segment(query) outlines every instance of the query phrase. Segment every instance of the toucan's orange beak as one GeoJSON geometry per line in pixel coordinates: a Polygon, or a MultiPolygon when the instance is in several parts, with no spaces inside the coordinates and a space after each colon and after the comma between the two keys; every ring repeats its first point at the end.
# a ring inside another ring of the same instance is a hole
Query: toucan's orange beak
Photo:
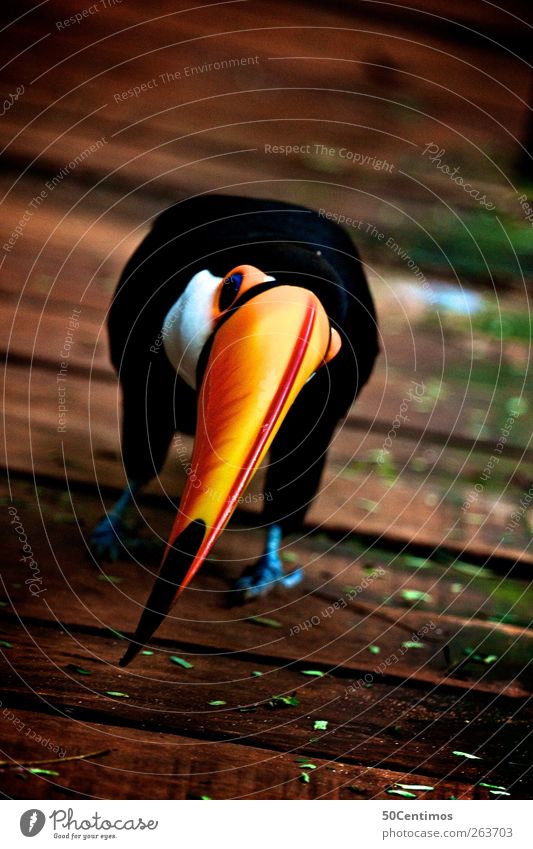
{"type": "Polygon", "coordinates": [[[240,497],[268,450],[290,407],[309,377],[336,353],[341,344],[338,334],[330,329],[329,320],[319,300],[308,290],[292,286],[279,286],[263,292],[244,303],[216,331],[199,393],[197,417],[198,421],[190,473],[169,539],[158,578],[155,583],[133,640],[121,662],[125,666],[150,638],[199,568],[231,516],[240,497]]]}

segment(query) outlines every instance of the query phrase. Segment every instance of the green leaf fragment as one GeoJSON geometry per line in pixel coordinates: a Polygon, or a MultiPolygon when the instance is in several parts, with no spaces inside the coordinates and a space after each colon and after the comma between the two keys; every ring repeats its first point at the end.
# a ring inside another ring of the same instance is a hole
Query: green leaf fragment
{"type": "Polygon", "coordinates": [[[70,514],[64,513],[54,513],[52,516],[52,522],[56,524],[76,524],[76,517],[70,514]]]}
{"type": "Polygon", "coordinates": [[[292,563],[296,562],[297,558],[296,554],[294,552],[286,551],[288,552],[283,552],[282,557],[282,558],[285,562],[292,563]]]}
{"type": "Polygon", "coordinates": [[[406,601],[412,602],[421,601],[428,602],[432,600],[431,595],[423,591],[418,590],[414,589],[410,589],[406,588],[401,590],[400,594],[402,598],[406,601]]]}
{"type": "Polygon", "coordinates": [[[300,703],[298,698],[291,695],[287,696],[275,695],[267,703],[269,707],[275,708],[283,706],[296,706],[300,703]]]}
{"type": "Polygon", "coordinates": [[[315,720],[313,726],[313,730],[315,730],[326,731],[328,727],[329,721],[325,720],[315,720]]]}
{"type": "Polygon", "coordinates": [[[289,706],[295,706],[299,705],[299,700],[297,697],[291,696],[287,696],[289,697],[285,697],[281,698],[281,701],[285,704],[289,706]]]}
{"type": "Polygon", "coordinates": [[[496,796],[505,796],[510,797],[511,795],[509,792],[500,790],[489,790],[489,793],[496,796]]]}
{"type": "Polygon", "coordinates": [[[171,655],[169,658],[171,662],[185,669],[189,669],[193,668],[193,664],[182,658],[174,655],[171,655]]]}
{"type": "Polygon", "coordinates": [[[149,650],[143,650],[142,649],[141,654],[147,656],[151,656],[155,653],[153,651],[149,650]]]}
{"type": "Polygon", "coordinates": [[[112,584],[117,584],[121,583],[123,579],[120,577],[112,575],[108,575],[104,573],[98,574],[98,580],[101,581],[108,582],[112,584]]]}
{"type": "Polygon", "coordinates": [[[55,771],[37,767],[28,768],[28,772],[35,775],[46,775],[55,777],[59,776],[59,772],[55,771]]]}
{"type": "Polygon", "coordinates": [[[483,782],[480,782],[478,786],[483,787],[495,790],[501,790],[505,791],[506,789],[505,787],[491,784],[483,782]]]}
{"type": "Polygon", "coordinates": [[[11,643],[7,641],[3,640],[0,640],[0,646],[6,648],[11,648],[13,647],[11,643]]]}
{"type": "Polygon", "coordinates": [[[211,706],[219,706],[226,705],[226,701],[222,700],[213,700],[208,702],[208,704],[211,706]]]}
{"type": "Polygon", "coordinates": [[[212,797],[206,795],[202,795],[200,798],[200,800],[212,800],[212,797]]]}
{"type": "Polygon", "coordinates": [[[488,620],[494,622],[501,624],[508,624],[519,623],[520,620],[519,617],[511,612],[506,612],[508,613],[503,613],[497,616],[492,616],[488,617],[488,620]]]}
{"type": "Polygon", "coordinates": [[[379,646],[375,645],[370,645],[369,644],[368,649],[371,654],[379,654],[381,650],[379,646]]]}
{"type": "Polygon", "coordinates": [[[325,672],[318,670],[301,670],[301,674],[308,676],[320,677],[324,677],[326,674],[325,672]]]}
{"type": "Polygon", "coordinates": [[[416,569],[425,568],[431,568],[431,563],[425,558],[413,556],[404,556],[401,560],[402,565],[412,568],[416,569]]]}
{"type": "Polygon", "coordinates": [[[416,794],[410,792],[405,790],[391,788],[386,791],[388,794],[402,796],[400,797],[406,798],[417,799],[416,794]]]}
{"type": "Polygon", "coordinates": [[[505,406],[508,413],[516,415],[522,415],[526,413],[528,409],[528,402],[525,398],[521,397],[510,397],[506,402],[505,406]]]}
{"type": "Polygon", "coordinates": [[[310,782],[310,777],[308,773],[302,772],[300,775],[299,779],[302,783],[309,784],[310,782]]]}
{"type": "Polygon", "coordinates": [[[119,691],[105,691],[105,694],[113,697],[122,698],[130,698],[130,696],[129,695],[119,691]]]}
{"type": "Polygon", "coordinates": [[[258,677],[263,675],[264,674],[260,671],[254,670],[251,674],[252,677],[258,677]]]}
{"type": "Polygon", "coordinates": [[[493,663],[498,660],[498,656],[494,654],[490,654],[484,655],[478,653],[472,648],[468,647],[463,649],[463,653],[469,657],[471,661],[488,665],[493,663]]]}
{"type": "Polygon", "coordinates": [[[463,757],[467,759],[482,759],[481,757],[468,753],[460,751],[454,751],[451,753],[455,756],[459,757],[463,757]]]}
{"type": "Polygon", "coordinates": [[[405,790],[433,791],[435,789],[433,786],[417,784],[407,784],[395,782],[394,788],[399,788],[405,790]]]}
{"type": "Polygon", "coordinates": [[[369,499],[362,498],[358,498],[360,499],[356,499],[356,504],[360,507],[367,512],[371,513],[376,511],[380,503],[369,499]]]}
{"type": "Polygon", "coordinates": [[[245,621],[262,626],[274,628],[283,628],[282,624],[277,620],[271,618],[259,616],[248,617],[245,621]]]}
{"type": "Polygon", "coordinates": [[[424,644],[422,642],[414,641],[405,641],[403,642],[402,643],[402,647],[410,649],[410,648],[415,649],[420,649],[424,648],[424,644]]]}
{"type": "Polygon", "coordinates": [[[74,665],[75,664],[69,664],[68,667],[69,670],[75,673],[86,676],[91,676],[92,672],[82,667],[74,665]]]}
{"type": "Polygon", "coordinates": [[[494,577],[495,575],[493,571],[485,567],[460,561],[457,561],[452,564],[454,569],[466,575],[475,577],[479,576],[486,577],[494,577]]]}

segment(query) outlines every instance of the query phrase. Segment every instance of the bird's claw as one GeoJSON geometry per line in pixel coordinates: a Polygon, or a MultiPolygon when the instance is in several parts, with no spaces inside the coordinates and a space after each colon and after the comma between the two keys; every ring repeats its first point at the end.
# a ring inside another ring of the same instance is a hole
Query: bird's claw
{"type": "Polygon", "coordinates": [[[279,556],[265,553],[256,563],[249,567],[245,571],[235,584],[235,588],[241,595],[242,601],[248,601],[265,595],[277,586],[287,589],[294,587],[302,580],[304,570],[300,568],[288,574],[284,574],[282,563],[279,556]]]}
{"type": "Polygon", "coordinates": [[[130,557],[144,549],[145,543],[141,540],[128,537],[124,523],[121,517],[115,513],[107,513],[98,523],[91,535],[89,542],[89,549],[95,560],[100,564],[104,559],[113,563],[121,557],[130,557]]]}
{"type": "Polygon", "coordinates": [[[91,535],[89,545],[91,553],[97,562],[102,562],[104,560],[113,562],[117,560],[121,551],[125,534],[125,529],[121,517],[115,514],[109,513],[104,516],[95,527],[91,535]]]}
{"type": "Polygon", "coordinates": [[[92,532],[89,543],[90,552],[97,563],[108,562],[114,562],[119,559],[128,559],[160,557],[164,549],[161,540],[136,538],[128,535],[127,528],[120,515],[109,513],[101,519],[92,532]]]}

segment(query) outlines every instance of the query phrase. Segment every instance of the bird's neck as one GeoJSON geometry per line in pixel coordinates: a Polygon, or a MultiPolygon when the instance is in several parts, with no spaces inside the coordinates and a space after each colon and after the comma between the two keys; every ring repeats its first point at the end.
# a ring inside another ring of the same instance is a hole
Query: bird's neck
{"type": "Polygon", "coordinates": [[[177,372],[191,388],[196,389],[196,373],[199,356],[213,329],[213,305],[216,291],[221,279],[213,275],[206,269],[194,275],[180,296],[168,312],[164,320],[162,329],[163,341],[166,355],[177,372]]]}

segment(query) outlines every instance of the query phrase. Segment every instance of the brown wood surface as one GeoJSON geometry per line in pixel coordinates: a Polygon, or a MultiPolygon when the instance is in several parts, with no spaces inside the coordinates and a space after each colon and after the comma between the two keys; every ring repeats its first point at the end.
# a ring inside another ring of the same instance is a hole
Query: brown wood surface
{"type": "MultiPolygon", "coordinates": [[[[401,369],[402,347],[399,339],[389,356],[400,363],[391,375],[383,363],[331,445],[330,459],[319,499],[313,507],[308,521],[315,526],[327,526],[434,547],[441,545],[459,553],[468,547],[483,556],[496,555],[531,562],[533,555],[528,552],[529,525],[522,522],[511,535],[504,532],[511,515],[528,487],[533,467],[529,461],[527,416],[518,416],[507,445],[481,494],[474,492],[501,435],[493,424],[493,436],[478,443],[469,427],[454,426],[453,417],[470,415],[469,410],[487,408],[482,393],[456,379],[442,402],[429,401],[426,407],[411,401],[406,432],[393,430],[394,442],[386,453],[390,469],[376,462],[410,385],[409,372],[401,369]],[[432,421],[449,423],[450,433],[445,440],[433,437],[432,421]],[[464,511],[463,504],[472,495],[474,504],[464,511]]],[[[101,485],[123,486],[123,475],[119,460],[120,400],[116,380],[107,364],[107,344],[105,328],[92,309],[74,334],[73,353],[66,370],[67,413],[64,433],[59,431],[57,381],[61,362],[59,358],[68,328],[70,312],[62,311],[55,302],[44,311],[27,307],[18,310],[9,345],[6,371],[7,419],[6,423],[8,462],[13,470],[27,472],[33,468],[33,456],[38,455],[40,472],[63,479],[66,465],[69,480],[97,480],[101,485]]],[[[171,450],[162,481],[167,492],[180,492],[185,477],[171,450]]],[[[501,407],[509,390],[503,380],[499,401],[489,407],[504,425],[501,407]]],[[[5,312],[4,329],[7,338],[12,318],[5,312]]],[[[422,350],[430,335],[421,331],[422,350]]],[[[487,397],[496,390],[482,386],[487,397]]]]}
{"type": "Polygon", "coordinates": [[[62,711],[39,714],[19,708],[7,708],[5,713],[1,712],[4,760],[14,759],[12,768],[0,768],[0,790],[10,790],[16,779],[19,798],[113,798],[118,781],[127,798],[198,799],[205,795],[215,799],[344,799],[373,798],[394,799],[385,791],[397,782],[419,783],[434,787],[434,791],[422,791],[419,798],[490,798],[487,788],[469,785],[453,773],[449,778],[429,777],[423,773],[401,772],[346,763],[341,759],[305,758],[317,768],[305,770],[311,775],[309,785],[301,780],[302,770],[297,759],[304,757],[298,748],[284,753],[262,747],[207,740],[202,742],[175,734],[158,733],[111,723],[83,722],[62,711]],[[39,736],[50,743],[51,748],[59,748],[64,759],[41,766],[60,773],[56,776],[34,775],[16,765],[21,761],[40,756],[59,759],[59,755],[39,744],[40,753],[33,742],[39,736]],[[82,760],[68,762],[64,758],[99,751],[104,754],[82,760]]]}
{"type": "MultiPolygon", "coordinates": [[[[145,655],[123,671],[117,665],[147,597],[185,477],[174,454],[131,512],[131,534],[146,544],[99,568],[87,555],[90,531],[125,483],[120,457],[120,395],[108,358],[105,317],[118,275],[155,216],[172,202],[212,189],[297,201],[369,222],[404,245],[407,224],[424,240],[446,208],[469,222],[474,207],[465,193],[423,159],[423,148],[431,141],[504,211],[506,227],[522,224],[516,186],[505,175],[518,152],[530,82],[522,2],[503,10],[479,2],[451,9],[441,0],[424,0],[413,7],[337,1],[326,6],[259,1],[193,9],[165,1],[155,11],[133,0],[72,27],[56,26],[74,10],[66,0],[54,0],[25,16],[6,40],[2,86],[6,95],[23,83],[25,92],[2,117],[4,182],[0,193],[6,239],[41,191],[47,195],[0,266],[0,353],[5,361],[5,484],[1,495],[4,518],[0,592],[1,738],[0,793],[15,798],[133,798],[388,799],[394,782],[431,785],[419,798],[495,798],[481,783],[507,786],[513,798],[530,798],[531,658],[531,505],[510,534],[505,529],[533,480],[528,367],[531,347],[523,335],[488,331],[420,300],[416,280],[394,254],[355,232],[378,308],[382,351],[374,375],[333,440],[321,490],[302,534],[284,541],[286,567],[305,566],[303,584],[244,606],[232,606],[231,582],[261,553],[264,535],[256,504],[245,504],[145,655]],[[72,309],[82,308],[68,362],[66,431],[58,432],[57,374],[72,309]],[[40,571],[43,593],[33,597],[9,506],[15,506],[40,571]],[[315,144],[367,154],[392,163],[391,171],[359,167],[344,158],[317,153],[315,144]],[[385,465],[377,460],[413,381],[424,387],[422,400],[409,402],[408,419],[394,433],[385,465]],[[42,764],[60,775],[32,775],[21,762],[52,757],[54,745],[70,756],[105,750],[100,756],[42,764]],[[462,507],[482,479],[510,414],[521,405],[497,463],[468,509],[462,507]],[[247,66],[190,74],[184,69],[229,58],[259,57],[247,66]],[[105,142],[50,191],[46,184],[86,148],[102,137],[105,142]],[[265,144],[310,144],[310,151],[286,157],[267,152],[265,144]],[[295,694],[300,704],[277,708],[268,704],[274,696],[295,694]],[[137,97],[116,96],[153,78],[157,84],[137,97]],[[194,664],[189,670],[171,662],[172,653],[194,664]],[[164,83],[159,75],[178,71],[182,77],[164,83]],[[327,731],[314,731],[315,719],[328,720],[327,731]],[[305,770],[296,760],[304,756],[317,767],[305,770]],[[274,620],[276,627],[252,620],[254,616],[274,620]]],[[[520,276],[502,292],[496,278],[483,293],[486,306],[512,323],[530,307],[520,276]]],[[[459,279],[445,261],[446,277],[469,287],[473,280],[459,279]]],[[[260,473],[249,493],[260,492],[260,473]]],[[[21,13],[10,3],[5,15],[21,13]]]]}
{"type": "Polygon", "coordinates": [[[448,691],[420,692],[408,684],[395,688],[375,682],[371,688],[351,689],[358,679],[332,674],[319,679],[307,678],[283,663],[277,666],[256,656],[232,656],[219,651],[212,657],[182,652],[194,668],[185,670],[172,663],[164,652],[142,659],[130,670],[120,672],[108,655],[122,650],[119,641],[73,631],[67,633],[33,624],[29,635],[14,625],[9,634],[19,660],[16,673],[9,671],[9,648],[2,650],[6,657],[4,705],[60,710],[83,721],[102,720],[109,723],[119,713],[123,725],[183,734],[189,738],[251,744],[284,752],[287,748],[303,750],[307,756],[327,757],[397,770],[403,767],[437,776],[451,772],[474,783],[482,768],[498,771],[502,781],[510,782],[517,774],[516,764],[530,764],[531,753],[524,739],[529,717],[524,702],[480,693],[458,695],[448,691]],[[269,704],[274,696],[295,694],[300,704],[274,708],[269,704]],[[454,749],[477,754],[485,765],[452,756],[454,749]],[[329,721],[327,732],[314,732],[314,720],[325,719],[329,721]],[[93,673],[88,676],[71,671],[73,663],[93,673]],[[225,700],[225,706],[210,707],[212,700],[225,700]],[[127,698],[109,695],[115,692],[126,694],[127,698]],[[253,670],[264,673],[251,679],[253,670]]]}
{"type": "MultiPolygon", "coordinates": [[[[475,684],[479,690],[522,696],[528,691],[531,638],[525,626],[530,619],[528,581],[478,571],[477,592],[469,595],[473,575],[434,564],[428,569],[411,569],[409,557],[370,555],[370,565],[364,551],[356,553],[347,545],[331,554],[328,545],[308,537],[285,551],[306,566],[304,584],[288,594],[278,593],[243,608],[232,606],[231,583],[261,549],[262,533],[230,529],[219,541],[199,583],[187,590],[180,604],[158,631],[156,643],[166,647],[179,643],[215,656],[219,650],[317,664],[323,669],[339,667],[362,674],[375,672],[383,659],[394,658],[383,670],[393,681],[411,679],[468,690],[475,684]],[[499,657],[497,662],[487,665],[471,663],[454,674],[447,667],[463,658],[465,649],[499,657]],[[402,643],[425,630],[421,648],[402,650],[402,643]],[[467,591],[469,610],[453,609],[453,596],[467,591]],[[248,621],[253,616],[273,617],[280,627],[271,628],[248,621]],[[404,600],[403,593],[412,589],[427,594],[420,602],[404,600]],[[353,586],[361,588],[344,607],[340,603],[353,586]],[[370,652],[369,645],[380,646],[379,657],[370,652]]],[[[158,567],[158,553],[98,568],[89,562],[84,535],[95,524],[100,508],[93,498],[73,490],[70,504],[63,493],[47,491],[38,508],[29,501],[14,499],[40,565],[46,592],[32,598],[21,578],[15,534],[6,540],[6,554],[13,565],[5,570],[7,598],[15,614],[38,624],[44,618],[71,630],[81,626],[88,634],[102,634],[107,628],[132,633],[158,567]],[[71,564],[71,551],[77,551],[77,566],[71,564]]],[[[146,524],[142,534],[148,540],[153,533],[164,533],[172,514],[143,507],[138,522],[146,524]]],[[[29,485],[17,491],[31,497],[29,485]]],[[[107,660],[114,663],[119,658],[111,654],[107,660]]]]}

